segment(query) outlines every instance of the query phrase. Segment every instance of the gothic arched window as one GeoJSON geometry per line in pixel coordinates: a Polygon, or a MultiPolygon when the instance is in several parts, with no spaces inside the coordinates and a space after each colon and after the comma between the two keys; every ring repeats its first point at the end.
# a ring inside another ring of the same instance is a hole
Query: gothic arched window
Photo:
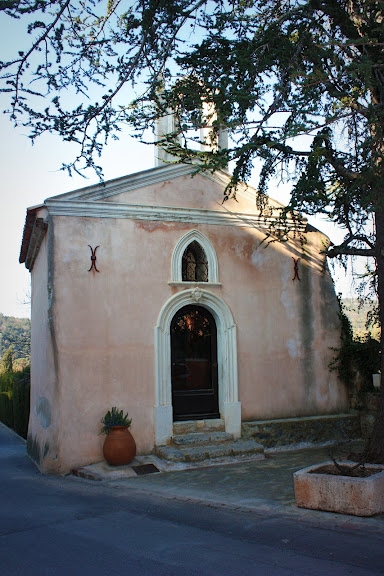
{"type": "Polygon", "coordinates": [[[195,282],[208,282],[208,264],[206,255],[203,249],[197,241],[193,241],[188,245],[183,254],[182,259],[182,281],[195,282]]]}
{"type": "Polygon", "coordinates": [[[171,265],[171,283],[197,282],[204,282],[211,285],[215,284],[219,285],[217,256],[214,249],[207,237],[197,230],[191,230],[179,239],[173,251],[171,265]]]}

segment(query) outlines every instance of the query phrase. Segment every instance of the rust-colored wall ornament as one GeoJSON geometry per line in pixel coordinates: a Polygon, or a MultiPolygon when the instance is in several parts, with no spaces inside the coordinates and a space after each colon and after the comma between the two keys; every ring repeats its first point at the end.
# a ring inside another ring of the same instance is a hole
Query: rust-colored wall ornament
{"type": "Polygon", "coordinates": [[[98,247],[99,249],[99,246],[97,246],[93,249],[90,245],[88,245],[91,250],[91,266],[88,271],[90,271],[93,269],[97,272],[99,272],[96,265],[96,252],[98,247]]]}
{"type": "Polygon", "coordinates": [[[298,264],[300,259],[300,258],[295,259],[293,256],[292,258],[294,262],[294,276],[292,279],[293,282],[296,279],[300,281],[301,280],[299,276],[298,264]]]}

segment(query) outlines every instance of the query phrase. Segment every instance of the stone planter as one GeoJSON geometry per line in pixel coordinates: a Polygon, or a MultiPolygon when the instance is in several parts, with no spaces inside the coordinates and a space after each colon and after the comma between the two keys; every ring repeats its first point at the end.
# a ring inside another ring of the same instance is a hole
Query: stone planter
{"type": "MultiPolygon", "coordinates": [[[[360,516],[370,516],[384,512],[384,465],[367,464],[366,469],[377,469],[379,472],[363,478],[329,474],[316,472],[322,467],[333,464],[330,460],[293,473],[296,504],[300,507],[360,516]]],[[[343,464],[356,464],[352,462],[344,462],[343,464]]]]}

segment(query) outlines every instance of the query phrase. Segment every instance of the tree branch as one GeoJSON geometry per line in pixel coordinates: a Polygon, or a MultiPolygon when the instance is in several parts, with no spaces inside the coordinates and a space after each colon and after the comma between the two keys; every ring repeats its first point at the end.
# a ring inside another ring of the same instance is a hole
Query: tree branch
{"type": "MultiPolygon", "coordinates": [[[[45,42],[50,32],[61,18],[64,12],[70,4],[70,0],[66,0],[57,13],[54,19],[49,26],[48,25],[43,34],[39,37],[26,54],[23,54],[19,61],[19,65],[15,77],[15,95],[13,104],[12,109],[14,110],[19,99],[19,87],[20,77],[23,71],[24,63],[25,65],[32,53],[36,51],[38,47],[41,43],[45,42]]],[[[18,61],[12,62],[14,63],[18,61]]]]}
{"type": "Polygon", "coordinates": [[[333,246],[330,248],[324,251],[325,255],[329,258],[332,258],[343,255],[355,256],[374,257],[376,256],[376,250],[373,248],[359,248],[342,244],[337,246],[333,246]]]}

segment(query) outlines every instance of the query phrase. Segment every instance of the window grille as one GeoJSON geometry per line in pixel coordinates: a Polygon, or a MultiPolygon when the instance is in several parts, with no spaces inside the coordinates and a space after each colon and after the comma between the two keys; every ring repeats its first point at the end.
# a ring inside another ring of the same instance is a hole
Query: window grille
{"type": "Polygon", "coordinates": [[[205,252],[204,251],[198,242],[194,241],[188,245],[184,252],[182,259],[182,280],[192,282],[208,282],[208,264],[205,252]]]}

